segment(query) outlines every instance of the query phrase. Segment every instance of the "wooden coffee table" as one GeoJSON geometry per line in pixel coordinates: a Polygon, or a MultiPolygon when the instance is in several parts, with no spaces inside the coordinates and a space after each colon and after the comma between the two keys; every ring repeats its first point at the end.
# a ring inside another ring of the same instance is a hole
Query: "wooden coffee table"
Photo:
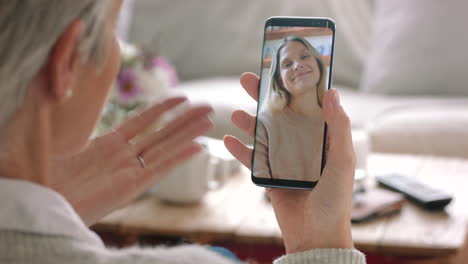
{"type": "MultiPolygon", "coordinates": [[[[467,236],[468,206],[468,160],[406,155],[373,154],[369,158],[369,176],[394,172],[403,173],[437,186],[454,195],[454,200],[444,211],[434,212],[424,210],[411,203],[406,203],[399,214],[352,225],[353,239],[357,248],[366,252],[389,255],[426,257],[441,260],[435,263],[455,263],[464,257],[468,258],[464,249],[467,236]]],[[[113,232],[126,236],[130,244],[141,236],[152,235],[183,237],[199,243],[215,243],[219,241],[228,241],[234,243],[244,243],[260,245],[282,245],[282,239],[271,205],[264,197],[264,190],[252,184],[250,180],[250,173],[246,168],[239,173],[233,176],[222,189],[208,193],[201,204],[187,205],[175,205],[162,202],[150,195],[146,195],[128,206],[114,212],[92,227],[96,232],[113,232]]]]}

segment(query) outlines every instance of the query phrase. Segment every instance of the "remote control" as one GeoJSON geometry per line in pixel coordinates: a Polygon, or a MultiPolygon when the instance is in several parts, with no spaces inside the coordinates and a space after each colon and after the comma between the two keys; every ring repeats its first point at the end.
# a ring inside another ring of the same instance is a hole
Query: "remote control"
{"type": "Polygon", "coordinates": [[[377,176],[376,178],[379,184],[390,189],[401,193],[405,195],[405,197],[411,200],[425,208],[432,210],[438,210],[442,209],[452,201],[452,197],[448,194],[442,191],[435,188],[429,186],[422,182],[406,176],[399,174],[391,174],[387,175],[377,176]]]}

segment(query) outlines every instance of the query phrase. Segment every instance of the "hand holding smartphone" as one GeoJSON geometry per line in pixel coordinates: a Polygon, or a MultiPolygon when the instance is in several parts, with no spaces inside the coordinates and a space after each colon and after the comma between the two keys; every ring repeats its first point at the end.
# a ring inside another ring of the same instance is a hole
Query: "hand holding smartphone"
{"type": "Polygon", "coordinates": [[[331,79],[335,33],[335,23],[329,18],[272,17],[266,21],[265,27],[257,114],[254,149],[252,164],[252,181],[259,186],[310,189],[317,184],[325,164],[325,152],[327,133],[327,128],[322,111],[323,103],[323,96],[330,87],[331,79]]]}
{"type": "MultiPolygon", "coordinates": [[[[323,95],[322,113],[327,125],[327,137],[327,160],[322,172],[320,180],[313,191],[305,190],[294,190],[289,186],[279,185],[280,181],[297,182],[293,180],[275,180],[272,185],[267,177],[265,182],[256,183],[262,185],[289,188],[267,188],[267,193],[274,209],[276,218],[282,233],[287,254],[320,248],[353,248],[351,232],[351,202],[352,198],[355,167],[355,158],[351,136],[350,120],[341,106],[337,91],[332,89],[323,95]]],[[[248,168],[252,171],[255,162],[253,150],[244,144],[238,139],[232,136],[226,135],[224,141],[227,148],[233,155],[248,168]]],[[[265,99],[258,87],[269,87],[260,84],[260,78],[252,73],[244,73],[240,79],[241,85],[254,100],[265,99]]],[[[254,136],[255,132],[256,118],[245,111],[239,110],[233,113],[232,119],[233,123],[247,134],[254,136]]],[[[312,188],[302,186],[298,184],[292,188],[312,188]]],[[[263,180],[262,178],[253,178],[254,182],[258,179],[263,180]]],[[[262,78],[263,83],[268,78],[262,78]]],[[[323,158],[323,152],[318,155],[323,158]]]]}

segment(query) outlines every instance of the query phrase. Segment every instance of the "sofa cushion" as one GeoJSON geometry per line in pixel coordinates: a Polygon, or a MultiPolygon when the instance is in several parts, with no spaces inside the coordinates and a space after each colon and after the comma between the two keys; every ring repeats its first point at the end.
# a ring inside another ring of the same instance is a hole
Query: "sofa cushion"
{"type": "Polygon", "coordinates": [[[413,105],[390,109],[378,115],[368,126],[368,130],[373,150],[381,152],[419,154],[457,157],[468,158],[468,114],[468,105],[460,103],[433,103],[427,104],[413,105]]]}
{"type": "Polygon", "coordinates": [[[468,9],[468,1],[449,0],[445,1],[435,0],[377,0],[376,5],[375,32],[362,81],[362,90],[378,94],[407,95],[468,95],[468,34],[466,27],[468,20],[466,13],[468,9]]]}

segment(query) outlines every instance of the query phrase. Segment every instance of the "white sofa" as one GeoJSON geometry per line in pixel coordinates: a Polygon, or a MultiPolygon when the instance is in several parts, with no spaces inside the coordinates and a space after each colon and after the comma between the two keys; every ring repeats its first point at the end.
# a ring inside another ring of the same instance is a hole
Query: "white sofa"
{"type": "Polygon", "coordinates": [[[468,158],[468,44],[468,33],[461,37],[457,28],[468,23],[468,19],[460,10],[468,10],[468,1],[458,1],[416,0],[412,1],[400,0],[296,0],[292,1],[262,0],[249,1],[245,0],[230,1],[210,0],[187,1],[175,0],[138,0],[134,3],[128,40],[138,43],[147,43],[156,35],[159,39],[160,52],[168,57],[176,65],[181,81],[178,89],[182,90],[194,101],[209,102],[215,106],[214,128],[210,135],[219,138],[226,134],[233,134],[248,142],[252,142],[230,123],[230,116],[233,110],[241,108],[255,114],[256,105],[241,88],[238,81],[239,75],[245,71],[259,72],[263,24],[267,17],[276,15],[315,16],[328,16],[337,20],[337,34],[333,86],[339,90],[343,104],[351,119],[353,129],[365,129],[369,134],[373,151],[380,152],[410,153],[449,156],[468,158]],[[441,52],[442,45],[454,41],[441,52]]]}

